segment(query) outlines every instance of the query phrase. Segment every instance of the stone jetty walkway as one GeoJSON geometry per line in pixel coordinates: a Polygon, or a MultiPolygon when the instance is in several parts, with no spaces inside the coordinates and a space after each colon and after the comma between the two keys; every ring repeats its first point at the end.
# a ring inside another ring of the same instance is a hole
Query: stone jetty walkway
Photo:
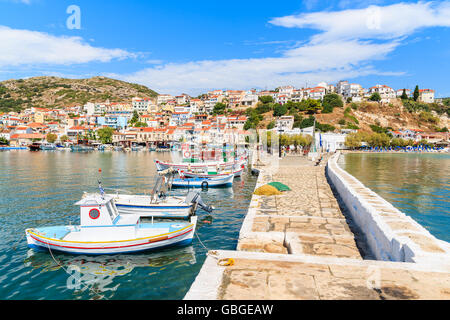
{"type": "Polygon", "coordinates": [[[242,226],[236,251],[211,250],[199,274],[184,299],[266,300],[271,299],[309,299],[450,299],[450,271],[440,266],[433,267],[413,263],[364,260],[357,246],[354,234],[349,226],[349,222],[342,212],[325,175],[326,157],[318,167],[306,157],[284,157],[277,166],[269,161],[259,168],[261,171],[256,188],[272,181],[283,182],[292,190],[276,196],[261,196],[253,195],[247,215],[242,226]]]}
{"type": "Polygon", "coordinates": [[[246,223],[252,223],[251,232],[241,236],[237,250],[263,252],[301,254],[307,254],[321,256],[343,257],[361,259],[361,255],[356,245],[354,237],[325,177],[324,166],[316,166],[304,157],[288,157],[281,160],[279,169],[274,173],[261,178],[262,180],[282,182],[291,188],[291,191],[275,196],[254,196],[253,200],[257,203],[257,207],[247,219],[252,219],[246,223]],[[268,233],[263,236],[259,233],[268,233]],[[264,238],[272,241],[264,241],[264,238]]]}

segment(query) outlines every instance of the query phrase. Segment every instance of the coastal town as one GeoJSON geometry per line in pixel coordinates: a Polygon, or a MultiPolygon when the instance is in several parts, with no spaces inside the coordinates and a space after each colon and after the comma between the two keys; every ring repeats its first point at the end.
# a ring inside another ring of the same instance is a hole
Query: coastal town
{"type": "MultiPolygon", "coordinates": [[[[65,146],[82,144],[96,146],[106,144],[128,148],[135,146],[156,147],[170,147],[177,143],[185,141],[187,136],[193,136],[204,143],[231,143],[244,144],[250,129],[260,127],[252,120],[253,114],[249,111],[253,109],[259,111],[258,106],[271,106],[263,111],[273,110],[272,119],[266,128],[288,135],[313,135],[313,121],[298,121],[295,108],[290,107],[303,103],[312,107],[306,107],[307,114],[313,115],[327,113],[325,102],[328,96],[342,100],[341,107],[349,103],[355,110],[357,105],[369,101],[374,101],[381,105],[390,105],[394,101],[416,101],[423,104],[442,104],[445,99],[435,99],[434,89],[394,89],[386,85],[376,85],[366,89],[359,84],[340,81],[335,85],[329,84],[323,82],[312,88],[296,88],[292,86],[281,86],[272,91],[264,90],[213,90],[195,97],[185,94],[176,95],[160,94],[153,98],[134,97],[131,101],[113,102],[88,102],[83,105],[61,106],[57,108],[31,107],[18,112],[9,112],[0,114],[0,138],[3,145],[7,144],[11,147],[24,148],[35,142],[57,143],[65,146]]],[[[345,142],[347,135],[358,131],[357,120],[353,117],[355,123],[343,121],[339,127],[328,125],[315,127],[315,131],[322,134],[316,143],[328,151],[334,151],[352,146],[345,142]]],[[[444,126],[433,131],[415,128],[390,128],[384,131],[394,138],[416,141],[425,141],[443,146],[448,146],[449,136],[447,127],[445,123],[444,126]]],[[[438,115],[434,111],[426,113],[431,117],[438,115]]]]}

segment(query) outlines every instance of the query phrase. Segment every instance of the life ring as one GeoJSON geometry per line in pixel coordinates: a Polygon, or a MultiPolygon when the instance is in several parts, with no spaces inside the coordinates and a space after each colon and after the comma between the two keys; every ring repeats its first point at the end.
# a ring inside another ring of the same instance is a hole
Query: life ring
{"type": "Polygon", "coordinates": [[[184,153],[184,157],[187,158],[189,158],[191,155],[189,151],[185,151],[184,153]]]}
{"type": "Polygon", "coordinates": [[[201,184],[201,188],[205,189],[208,188],[209,185],[207,181],[203,181],[201,184]]]}

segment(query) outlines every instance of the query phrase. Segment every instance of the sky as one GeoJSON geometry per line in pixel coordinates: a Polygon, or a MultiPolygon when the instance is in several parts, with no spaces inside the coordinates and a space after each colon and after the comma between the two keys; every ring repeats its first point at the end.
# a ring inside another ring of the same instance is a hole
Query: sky
{"type": "Polygon", "coordinates": [[[450,97],[450,1],[407,1],[313,0],[301,1],[229,0],[153,1],[121,0],[99,1],[71,0],[0,0],[0,80],[45,76],[55,76],[71,78],[88,78],[94,76],[105,76],[145,85],[160,93],[197,95],[212,89],[272,89],[282,85],[292,85],[299,88],[314,86],[321,82],[333,84],[340,80],[347,80],[367,88],[376,84],[387,84],[395,89],[420,87],[435,89],[437,97],[450,97]]]}

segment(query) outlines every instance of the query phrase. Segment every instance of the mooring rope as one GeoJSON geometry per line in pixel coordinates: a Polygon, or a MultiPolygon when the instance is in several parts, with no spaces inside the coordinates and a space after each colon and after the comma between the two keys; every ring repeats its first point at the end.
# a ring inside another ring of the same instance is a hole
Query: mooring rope
{"type": "MultiPolygon", "coordinates": [[[[48,242],[46,242],[48,248],[51,256],[55,263],[63,269],[68,275],[72,276],[70,272],[55,258],[50,247],[48,242]]],[[[85,284],[80,280],[79,283],[86,289],[87,289],[92,293],[96,295],[100,295],[100,293],[92,288],[88,286],[85,284]]],[[[107,299],[108,300],[104,295],[103,298],[107,299]]]]}

